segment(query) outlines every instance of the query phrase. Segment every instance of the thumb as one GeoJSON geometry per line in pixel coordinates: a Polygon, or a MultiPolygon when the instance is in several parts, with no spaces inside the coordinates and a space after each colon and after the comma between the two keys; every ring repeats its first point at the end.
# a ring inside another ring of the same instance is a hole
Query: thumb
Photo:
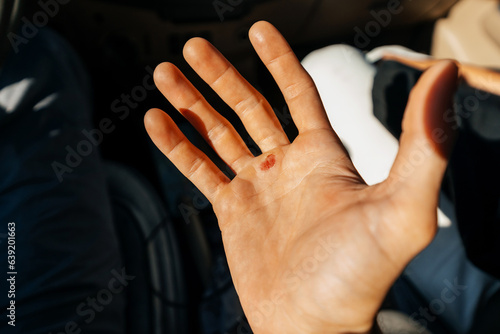
{"type": "Polygon", "coordinates": [[[425,71],[411,92],[409,98],[403,119],[402,126],[403,131],[400,140],[400,147],[396,158],[387,181],[397,192],[402,191],[414,200],[421,201],[435,209],[437,205],[438,197],[443,175],[456,137],[456,125],[452,104],[453,96],[457,86],[458,69],[455,63],[451,61],[441,61],[425,71]]]}

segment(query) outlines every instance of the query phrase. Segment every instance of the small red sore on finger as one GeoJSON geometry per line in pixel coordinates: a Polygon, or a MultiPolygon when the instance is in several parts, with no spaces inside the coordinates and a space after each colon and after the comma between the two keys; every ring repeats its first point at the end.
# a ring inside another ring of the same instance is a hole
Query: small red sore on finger
{"type": "Polygon", "coordinates": [[[263,171],[265,171],[271,168],[275,165],[276,161],[276,158],[274,154],[270,154],[266,157],[265,161],[260,164],[260,169],[263,171]]]}

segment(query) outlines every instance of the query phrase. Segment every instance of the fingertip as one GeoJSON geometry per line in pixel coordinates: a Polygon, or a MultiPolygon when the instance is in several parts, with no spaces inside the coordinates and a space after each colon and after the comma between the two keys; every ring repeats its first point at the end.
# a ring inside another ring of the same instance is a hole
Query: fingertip
{"type": "Polygon", "coordinates": [[[277,30],[272,24],[266,21],[259,21],[255,23],[254,23],[249,30],[249,38],[252,43],[262,43],[266,40],[265,35],[269,32],[274,30],[275,31],[277,30]]]}
{"type": "Polygon", "coordinates": [[[249,39],[254,49],[262,61],[267,65],[268,62],[273,60],[283,54],[290,52],[291,50],[290,46],[279,30],[270,23],[265,21],[259,21],[252,26],[249,32],[249,39]]]}
{"type": "Polygon", "coordinates": [[[458,79],[458,67],[454,61],[448,60],[442,60],[437,63],[424,72],[421,78],[417,83],[416,90],[424,103],[424,108],[429,108],[434,110],[449,107],[449,99],[457,87],[458,79]]]}
{"type": "Polygon", "coordinates": [[[418,119],[422,115],[426,116],[440,114],[450,107],[452,95],[457,87],[459,70],[456,62],[449,60],[442,60],[428,68],[422,75],[410,93],[408,104],[408,111],[403,120],[403,127],[408,129],[415,127],[416,124],[419,124],[418,119]]]}
{"type": "Polygon", "coordinates": [[[144,125],[147,130],[151,125],[152,121],[152,117],[155,117],[151,114],[153,113],[153,109],[149,109],[145,114],[143,118],[144,125]]]}
{"type": "Polygon", "coordinates": [[[157,84],[161,82],[164,82],[167,77],[171,75],[172,71],[176,69],[175,65],[169,62],[163,62],[156,66],[155,71],[154,69],[153,77],[155,84],[157,84]]]}
{"type": "Polygon", "coordinates": [[[427,69],[422,76],[423,85],[421,85],[424,90],[426,85],[430,85],[432,89],[439,89],[439,87],[451,87],[456,90],[456,84],[458,80],[459,73],[459,69],[458,64],[456,61],[445,59],[447,60],[441,60],[427,69]]]}
{"type": "Polygon", "coordinates": [[[208,41],[203,38],[199,37],[193,37],[186,42],[183,48],[183,55],[184,57],[188,62],[190,58],[191,59],[195,58],[196,56],[200,54],[200,51],[207,47],[208,44],[210,44],[208,41]]]}
{"type": "Polygon", "coordinates": [[[448,60],[440,62],[434,66],[435,76],[433,87],[427,96],[425,110],[428,110],[425,114],[425,124],[426,132],[436,150],[443,158],[448,159],[451,153],[456,137],[456,125],[455,112],[453,106],[453,98],[458,85],[459,73],[459,68],[456,62],[448,60]]]}
{"type": "Polygon", "coordinates": [[[436,64],[431,67],[437,74],[435,75],[441,75],[446,76],[448,80],[457,80],[459,71],[458,62],[454,60],[450,59],[443,59],[445,60],[441,60],[436,64]]]}
{"type": "Polygon", "coordinates": [[[150,131],[154,131],[156,126],[158,123],[159,119],[164,113],[163,111],[157,108],[152,108],[148,110],[144,116],[144,123],[145,127],[149,134],[150,131]]]}

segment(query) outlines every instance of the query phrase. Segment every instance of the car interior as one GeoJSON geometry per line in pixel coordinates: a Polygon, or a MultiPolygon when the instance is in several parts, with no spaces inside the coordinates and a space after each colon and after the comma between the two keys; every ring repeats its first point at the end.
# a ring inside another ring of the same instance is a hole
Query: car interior
{"type": "MultiPolygon", "coordinates": [[[[109,118],[116,127],[106,135],[99,147],[107,168],[109,193],[112,201],[116,230],[119,237],[124,262],[138,278],[127,292],[127,333],[251,333],[238,302],[225,261],[222,243],[216,219],[208,202],[153,145],[144,129],[143,118],[148,108],[157,107],[166,111],[193,142],[204,150],[224,171],[231,172],[196,132],[153,86],[153,72],[156,65],[166,61],[176,64],[219,112],[233,123],[255,154],[260,153],[236,116],[189,67],[182,57],[183,44],[192,37],[203,37],[216,46],[235,66],[247,80],[266,96],[282,121],[289,117],[285,102],[273,80],[251,47],[247,34],[251,25],[258,20],[267,20],[279,29],[300,59],[312,51],[331,44],[348,44],[367,51],[379,46],[396,44],[439,58],[451,58],[465,63],[500,69],[500,4],[492,0],[364,0],[350,1],[316,0],[51,0],[32,2],[14,0],[0,1],[1,35],[14,30],[38,12],[45,11],[50,18],[47,25],[66,38],[82,58],[90,76],[93,90],[94,122],[96,129],[101,119],[109,118]]],[[[287,135],[292,139],[298,133],[292,122],[282,122],[287,135]]],[[[7,49],[9,41],[4,39],[0,48],[7,49]]]]}

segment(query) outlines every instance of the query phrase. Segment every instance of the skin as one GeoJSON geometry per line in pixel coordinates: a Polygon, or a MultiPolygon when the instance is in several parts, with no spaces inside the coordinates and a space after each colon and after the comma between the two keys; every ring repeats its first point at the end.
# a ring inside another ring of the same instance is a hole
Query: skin
{"type": "Polygon", "coordinates": [[[185,45],[184,56],[190,65],[240,117],[245,127],[262,151],[262,155],[254,157],[230,123],[217,113],[174,65],[167,63],[160,64],[155,71],[155,82],[160,91],[197,129],[220,156],[237,173],[233,180],[228,179],[205,154],[190,143],[167,114],[158,109],[152,109],[145,115],[145,126],[155,144],[205,195],[212,204],[218,219],[231,272],[242,305],[254,333],[368,333],[372,331],[374,318],[389,288],[407,263],[431,241],[436,231],[436,213],[439,189],[454,136],[450,125],[442,120],[444,111],[450,107],[458,76],[457,66],[451,61],[439,62],[426,71],[412,92],[405,113],[399,151],[388,180],[373,186],[367,186],[354,167],[335,132],[331,127],[313,81],[301,65],[280,33],[268,22],[257,22],[249,31],[251,43],[281,89],[300,134],[293,142],[289,142],[269,104],[231,65],[211,44],[201,38],[194,38],[185,45]],[[432,129],[443,128],[445,135],[433,138],[432,129]]]}
{"type": "MultiPolygon", "coordinates": [[[[500,95],[500,72],[476,66],[460,63],[455,60],[449,60],[454,62],[459,69],[460,75],[470,86],[480,89],[493,94],[500,95]]],[[[394,60],[423,71],[443,60],[430,58],[428,59],[412,59],[396,55],[388,54],[383,57],[386,60],[394,60]]]]}

